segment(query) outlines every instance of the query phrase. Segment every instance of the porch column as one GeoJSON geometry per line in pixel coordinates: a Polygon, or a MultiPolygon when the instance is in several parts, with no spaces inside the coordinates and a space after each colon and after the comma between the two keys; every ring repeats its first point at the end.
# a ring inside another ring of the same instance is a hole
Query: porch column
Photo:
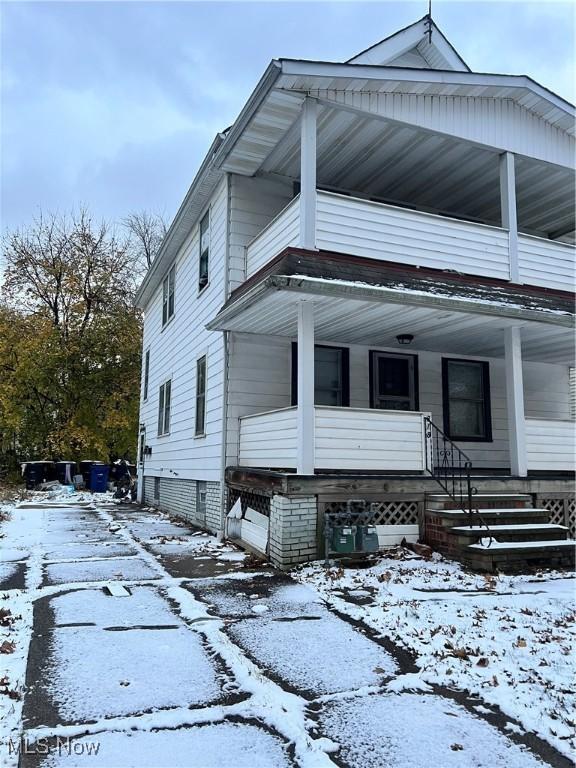
{"type": "Polygon", "coordinates": [[[506,391],[511,469],[512,474],[523,477],[527,476],[527,460],[523,382],[521,346],[521,332],[520,327],[511,327],[504,330],[506,391]]]}
{"type": "Polygon", "coordinates": [[[297,394],[298,398],[297,413],[297,473],[302,474],[313,474],[315,462],[315,425],[314,402],[314,310],[312,301],[300,301],[298,307],[297,394]]]}
{"type": "Polygon", "coordinates": [[[316,245],[316,188],[317,136],[317,101],[310,98],[305,98],[303,105],[301,121],[300,194],[300,236],[299,245],[303,248],[314,249],[316,245]]]}
{"type": "Polygon", "coordinates": [[[509,231],[509,274],[511,282],[519,282],[518,249],[517,212],[515,178],[515,164],[514,153],[506,152],[500,155],[500,187],[501,209],[501,226],[509,231]]]}

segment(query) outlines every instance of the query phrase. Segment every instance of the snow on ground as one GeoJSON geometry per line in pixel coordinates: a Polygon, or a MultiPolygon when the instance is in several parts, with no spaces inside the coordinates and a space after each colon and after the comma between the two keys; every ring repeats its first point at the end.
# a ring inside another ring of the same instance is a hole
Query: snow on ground
{"type": "Polygon", "coordinates": [[[537,734],[568,756],[573,756],[576,695],[574,691],[574,645],[576,624],[574,579],[563,573],[542,573],[537,576],[510,576],[486,577],[465,572],[459,565],[436,556],[428,561],[407,555],[405,559],[383,558],[367,569],[325,569],[320,563],[303,567],[292,574],[305,584],[313,584],[331,606],[366,624],[414,653],[422,681],[470,691],[521,723],[526,730],[537,734]]]}
{"type": "Polygon", "coordinates": [[[278,738],[254,726],[238,723],[220,723],[175,730],[162,730],[152,733],[143,731],[102,733],[73,740],[70,744],[64,743],[59,751],[55,750],[44,763],[45,768],[72,768],[76,766],[88,766],[95,768],[109,768],[113,766],[126,765],[129,757],[129,764],[143,768],[188,768],[195,765],[210,768],[289,768],[292,764],[288,757],[286,748],[278,738]]]}
{"type": "Polygon", "coordinates": [[[396,695],[373,694],[365,697],[332,702],[321,717],[321,723],[328,736],[337,741],[344,730],[351,735],[338,755],[346,763],[364,768],[381,768],[388,765],[397,768],[422,768],[422,755],[426,755],[426,765],[435,768],[493,768],[500,765],[509,768],[543,768],[542,762],[520,747],[512,743],[484,721],[476,718],[455,703],[433,696],[408,694],[396,695]]]}

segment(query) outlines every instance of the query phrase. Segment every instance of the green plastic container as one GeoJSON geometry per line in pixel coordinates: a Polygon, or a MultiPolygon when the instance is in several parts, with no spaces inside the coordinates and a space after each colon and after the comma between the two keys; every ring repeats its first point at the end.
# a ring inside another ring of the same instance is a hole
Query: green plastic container
{"type": "Polygon", "coordinates": [[[331,546],[331,551],[337,553],[353,553],[355,550],[356,526],[346,525],[344,526],[336,526],[332,529],[331,546]]]}

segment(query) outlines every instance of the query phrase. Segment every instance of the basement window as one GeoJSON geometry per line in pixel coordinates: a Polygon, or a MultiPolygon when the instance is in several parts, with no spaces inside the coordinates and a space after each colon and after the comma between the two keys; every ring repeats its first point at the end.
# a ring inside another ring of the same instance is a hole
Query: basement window
{"type": "Polygon", "coordinates": [[[484,361],[477,361],[442,358],[444,430],[451,439],[459,441],[468,441],[487,442],[492,441],[490,403],[489,364],[484,361]]]}

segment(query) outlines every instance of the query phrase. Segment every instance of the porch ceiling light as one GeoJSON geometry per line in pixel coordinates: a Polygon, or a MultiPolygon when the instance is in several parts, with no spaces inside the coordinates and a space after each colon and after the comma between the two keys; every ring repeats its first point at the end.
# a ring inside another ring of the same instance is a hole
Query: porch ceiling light
{"type": "Polygon", "coordinates": [[[414,337],[412,334],[400,334],[396,336],[396,338],[397,342],[401,345],[408,345],[413,341],[414,337]]]}

